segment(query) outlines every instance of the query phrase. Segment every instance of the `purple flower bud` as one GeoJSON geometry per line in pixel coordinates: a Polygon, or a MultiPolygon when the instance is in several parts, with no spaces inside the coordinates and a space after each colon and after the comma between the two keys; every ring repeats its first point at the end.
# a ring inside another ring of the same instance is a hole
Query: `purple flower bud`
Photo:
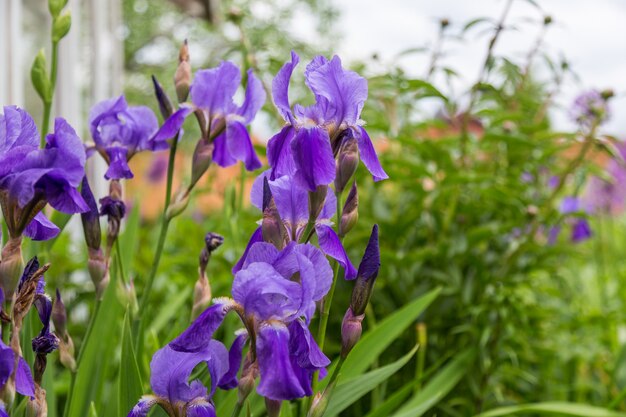
{"type": "Polygon", "coordinates": [[[571,238],[572,242],[577,243],[588,239],[592,237],[592,231],[590,226],[588,222],[585,218],[581,218],[576,221],[572,227],[572,231],[571,238]]]}
{"type": "Polygon", "coordinates": [[[345,359],[349,353],[360,339],[362,332],[362,322],[364,318],[364,314],[356,316],[353,313],[351,308],[348,308],[344,316],[341,329],[342,344],[341,353],[341,357],[345,359]]]}
{"type": "Polygon", "coordinates": [[[280,413],[282,402],[281,400],[273,400],[269,398],[266,397],[265,400],[266,408],[268,417],[279,417],[280,413]]]}
{"type": "Polygon", "coordinates": [[[263,241],[272,243],[276,248],[281,249],[283,248],[288,240],[288,238],[285,227],[282,221],[275,203],[267,178],[265,176],[263,186],[263,205],[262,203],[263,216],[261,228],[262,228],[263,241]]]}
{"type": "Polygon", "coordinates": [[[126,205],[122,200],[118,200],[108,196],[100,199],[100,215],[108,217],[109,221],[114,220],[119,222],[123,219],[126,213],[126,205]]]}
{"type": "Polygon", "coordinates": [[[319,216],[325,206],[328,189],[328,185],[321,185],[316,187],[315,191],[308,191],[309,211],[309,219],[316,220],[319,216]]]}
{"type": "Polygon", "coordinates": [[[81,219],[86,243],[88,248],[96,250],[100,248],[101,242],[101,231],[97,204],[88,182],[86,175],[82,182],[81,195],[89,207],[89,210],[81,214],[81,219]]]}
{"type": "Polygon", "coordinates": [[[354,182],[351,188],[343,208],[340,221],[340,236],[342,237],[346,235],[356,224],[358,220],[358,194],[356,182],[354,182]]]}
{"type": "Polygon", "coordinates": [[[340,148],[336,164],[335,189],[336,193],[343,194],[344,189],[358,168],[359,160],[357,141],[353,134],[344,139],[340,148]]]}
{"type": "Polygon", "coordinates": [[[179,56],[179,64],[175,74],[174,80],[177,96],[179,102],[185,102],[189,94],[192,74],[189,61],[190,59],[187,40],[186,39],[180,49],[179,56]]]}
{"type": "Polygon", "coordinates": [[[35,353],[42,354],[48,354],[52,352],[58,348],[59,344],[59,340],[55,334],[50,332],[42,334],[36,337],[32,340],[32,348],[35,353]]]}
{"type": "Polygon", "coordinates": [[[370,238],[363,257],[358,269],[356,282],[352,294],[352,298],[350,307],[354,315],[358,316],[364,313],[371,296],[374,284],[378,274],[381,265],[380,258],[378,231],[378,225],[374,225],[372,231],[370,238]]]}
{"type": "Polygon", "coordinates": [[[211,165],[213,158],[214,147],[213,143],[206,138],[201,138],[196,145],[192,159],[192,179],[190,188],[194,186],[211,165]]]}
{"type": "Polygon", "coordinates": [[[66,308],[61,298],[61,294],[58,288],[56,291],[56,297],[53,304],[52,313],[52,320],[54,324],[56,330],[60,335],[64,335],[66,332],[67,317],[66,308]]]}
{"type": "Polygon", "coordinates": [[[169,98],[158,81],[156,76],[152,75],[152,79],[156,97],[159,105],[159,109],[163,118],[168,119],[173,113],[173,106],[169,98]]]}

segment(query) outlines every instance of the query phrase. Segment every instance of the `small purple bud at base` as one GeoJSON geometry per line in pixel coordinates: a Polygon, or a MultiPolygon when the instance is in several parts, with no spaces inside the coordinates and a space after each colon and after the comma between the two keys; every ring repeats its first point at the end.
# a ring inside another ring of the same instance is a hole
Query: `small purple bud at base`
{"type": "Polygon", "coordinates": [[[212,162],[214,146],[213,143],[206,138],[202,138],[197,142],[192,159],[192,178],[190,188],[193,188],[210,166],[212,162]]]}
{"type": "Polygon", "coordinates": [[[271,243],[280,250],[284,247],[287,240],[287,232],[280,216],[270,189],[267,177],[264,178],[263,193],[263,216],[261,225],[263,240],[271,243]]]}
{"type": "Polygon", "coordinates": [[[371,296],[374,285],[381,265],[380,258],[378,231],[378,225],[374,225],[372,231],[370,238],[363,257],[358,269],[356,282],[352,292],[352,297],[350,307],[354,315],[358,316],[364,313],[371,296]]]}
{"type": "Polygon", "coordinates": [[[273,400],[266,397],[265,400],[266,408],[268,417],[279,417],[282,403],[282,401],[278,400],[273,400]]]}
{"type": "Polygon", "coordinates": [[[352,136],[344,140],[340,148],[336,164],[336,174],[334,184],[336,193],[341,194],[355,173],[358,167],[359,161],[358,146],[356,138],[352,136]]]}
{"type": "Polygon", "coordinates": [[[341,357],[345,359],[356,344],[360,339],[362,332],[362,322],[364,318],[364,314],[354,315],[351,308],[348,308],[344,316],[341,329],[342,344],[341,353],[341,357]]]}
{"type": "Polygon", "coordinates": [[[56,292],[56,296],[53,304],[52,313],[52,320],[54,324],[56,330],[59,334],[63,335],[66,331],[67,315],[65,306],[61,298],[60,292],[57,288],[56,292]]]}
{"type": "Polygon", "coordinates": [[[165,120],[169,118],[173,113],[173,106],[169,98],[158,81],[156,77],[152,74],[152,79],[155,93],[161,114],[165,120]]]}

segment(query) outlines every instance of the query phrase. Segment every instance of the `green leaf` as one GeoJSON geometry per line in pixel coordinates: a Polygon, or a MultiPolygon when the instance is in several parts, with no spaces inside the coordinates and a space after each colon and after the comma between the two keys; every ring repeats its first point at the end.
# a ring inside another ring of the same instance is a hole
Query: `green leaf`
{"type": "Polygon", "coordinates": [[[129,317],[129,309],[127,306],[124,322],[122,340],[121,362],[119,376],[118,415],[122,416],[127,414],[137,402],[143,393],[142,381],[137,362],[134,349],[129,317]]]}
{"type": "Polygon", "coordinates": [[[467,372],[468,364],[475,358],[475,349],[469,349],[458,355],[453,359],[426,384],[423,389],[410,399],[393,417],[419,417],[435,405],[448,394],[467,372]]]}
{"type": "Polygon", "coordinates": [[[344,378],[350,378],[361,374],[367,370],[381,353],[409,327],[418,317],[437,297],[440,292],[441,288],[436,288],[403,307],[382,321],[373,329],[367,332],[350,353],[342,369],[342,374],[344,378]]]}
{"type": "Polygon", "coordinates": [[[94,402],[91,402],[90,404],[88,417],[97,417],[98,415],[95,406],[94,402]]]}
{"type": "Polygon", "coordinates": [[[370,391],[394,374],[408,362],[413,356],[417,350],[418,346],[415,346],[411,351],[393,363],[369,372],[363,375],[357,376],[339,383],[332,394],[328,408],[324,415],[327,417],[332,417],[337,415],[370,391]]]}
{"type": "Polygon", "coordinates": [[[89,413],[89,407],[92,402],[100,407],[102,398],[105,394],[103,387],[108,375],[115,371],[119,365],[114,359],[114,353],[118,342],[119,330],[119,324],[123,319],[125,310],[117,298],[116,291],[118,275],[115,268],[111,268],[111,281],[105,292],[103,299],[96,308],[92,330],[88,339],[83,340],[79,356],[72,395],[65,414],[66,417],[83,417],[89,413]]]}
{"type": "Polygon", "coordinates": [[[493,417],[509,415],[514,415],[520,413],[536,413],[540,415],[555,415],[578,417],[626,417],[625,413],[618,412],[604,408],[582,404],[563,402],[546,402],[512,406],[503,407],[488,411],[480,414],[474,417],[493,417]]]}
{"type": "Polygon", "coordinates": [[[415,383],[412,382],[407,384],[403,387],[395,392],[390,396],[381,404],[377,407],[369,412],[365,417],[387,417],[402,404],[404,403],[406,399],[411,393],[415,387],[415,383]]]}
{"type": "MultiPolygon", "coordinates": [[[[167,304],[162,306],[155,318],[150,325],[150,332],[157,334],[167,325],[171,323],[177,316],[180,312],[185,310],[185,305],[191,293],[191,287],[186,287],[182,289],[169,300],[167,304]]],[[[190,309],[188,309],[190,315],[190,309]]]]}

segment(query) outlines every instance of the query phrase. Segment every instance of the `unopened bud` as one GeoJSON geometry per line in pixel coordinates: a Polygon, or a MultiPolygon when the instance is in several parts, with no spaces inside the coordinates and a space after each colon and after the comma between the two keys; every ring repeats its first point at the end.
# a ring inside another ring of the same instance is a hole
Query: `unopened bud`
{"type": "Polygon", "coordinates": [[[264,178],[263,193],[263,202],[262,206],[263,212],[262,224],[261,225],[263,240],[271,243],[280,250],[284,247],[287,237],[286,230],[279,214],[273,197],[271,191],[267,177],[264,178]]]}
{"type": "Polygon", "coordinates": [[[378,234],[378,226],[374,225],[370,238],[363,257],[358,269],[355,285],[353,289],[350,307],[354,315],[358,316],[363,314],[370,299],[372,292],[380,267],[380,256],[378,234]]]}
{"type": "Polygon", "coordinates": [[[356,182],[354,182],[351,188],[343,208],[340,221],[340,237],[344,237],[356,224],[358,220],[358,193],[357,189],[356,182]]]}
{"type": "Polygon", "coordinates": [[[330,402],[330,398],[336,386],[338,379],[336,379],[326,387],[323,392],[318,392],[315,396],[312,403],[311,407],[306,417],[322,417],[326,411],[330,402]]]}
{"type": "Polygon", "coordinates": [[[4,386],[0,387],[0,403],[4,402],[3,403],[7,405],[7,408],[10,408],[13,403],[15,399],[16,394],[15,381],[13,377],[9,377],[4,386]]]}
{"type": "Polygon", "coordinates": [[[316,220],[319,216],[324,206],[326,201],[326,197],[328,190],[328,185],[321,185],[317,186],[315,191],[309,191],[308,195],[309,209],[309,219],[316,220]]]}
{"type": "Polygon", "coordinates": [[[191,83],[192,72],[189,60],[189,53],[187,40],[185,40],[179,52],[179,64],[175,74],[174,80],[177,96],[179,102],[185,102],[188,96],[191,83]]]}
{"type": "Polygon", "coordinates": [[[152,79],[156,97],[162,117],[166,120],[173,114],[173,106],[169,98],[158,81],[156,76],[152,75],[152,79]]]}
{"type": "Polygon", "coordinates": [[[207,278],[201,276],[197,281],[194,288],[194,298],[192,310],[192,320],[198,317],[210,304],[212,296],[211,288],[209,282],[207,278]]]}
{"type": "Polygon", "coordinates": [[[88,249],[88,271],[91,279],[95,286],[97,299],[101,300],[110,281],[108,268],[108,264],[101,249],[96,250],[88,249]]]}
{"type": "Polygon", "coordinates": [[[56,296],[53,304],[52,313],[52,320],[54,324],[55,328],[59,335],[63,336],[66,332],[67,315],[65,306],[61,298],[60,292],[57,288],[56,292],[56,296]]]}
{"type": "Polygon", "coordinates": [[[52,31],[51,36],[54,43],[58,42],[68,34],[71,27],[71,15],[68,10],[61,15],[53,19],[52,31]]]}
{"type": "Polygon", "coordinates": [[[22,241],[22,237],[10,237],[2,250],[2,255],[0,265],[0,285],[4,293],[7,302],[11,302],[13,294],[17,288],[20,277],[24,268],[24,264],[21,247],[22,241]]]}
{"type": "Polygon", "coordinates": [[[364,318],[364,314],[355,316],[349,307],[344,316],[341,328],[341,336],[342,340],[341,357],[345,359],[349,353],[360,339],[362,332],[362,322],[364,318]]]}
{"type": "Polygon", "coordinates": [[[241,377],[238,383],[238,391],[237,393],[238,403],[243,404],[246,399],[254,388],[255,383],[255,379],[253,373],[249,373],[241,377]]]}
{"type": "Polygon", "coordinates": [[[243,16],[243,12],[242,11],[239,7],[233,6],[228,10],[227,15],[227,19],[232,22],[236,24],[240,22],[243,16]]]}
{"type": "Polygon", "coordinates": [[[547,16],[544,16],[544,25],[546,26],[550,25],[553,21],[553,18],[549,15],[545,15],[547,16]]]}
{"type": "Polygon", "coordinates": [[[48,6],[51,16],[54,18],[58,16],[62,10],[66,5],[68,1],[69,0],[48,0],[48,6]]]}
{"type": "Polygon", "coordinates": [[[440,20],[440,27],[443,29],[447,27],[450,23],[448,18],[443,18],[441,19],[440,20]]]}
{"type": "Polygon", "coordinates": [[[166,219],[170,220],[179,215],[185,210],[189,203],[189,193],[185,190],[181,189],[175,196],[174,201],[170,203],[166,211],[166,219]]]}
{"type": "Polygon", "coordinates": [[[265,402],[266,406],[267,414],[268,417],[279,417],[282,403],[282,401],[278,400],[273,400],[266,397],[265,398],[265,402]]]}
{"type": "Polygon", "coordinates": [[[81,214],[81,218],[85,240],[89,249],[98,250],[101,245],[101,230],[99,218],[100,215],[95,198],[90,187],[86,175],[83,179],[81,189],[81,195],[88,206],[89,210],[81,214]]]}
{"type": "Polygon", "coordinates": [[[26,417],[47,417],[48,413],[46,397],[46,392],[40,385],[36,385],[35,390],[35,396],[34,400],[27,401],[26,413],[26,417]]]}
{"type": "Polygon", "coordinates": [[[76,368],[75,350],[72,338],[67,335],[67,340],[63,340],[62,337],[59,344],[59,358],[62,365],[72,372],[75,372],[76,368]]]}
{"type": "Polygon", "coordinates": [[[356,138],[352,136],[344,140],[340,148],[336,164],[335,190],[337,194],[341,194],[352,177],[358,168],[359,160],[358,147],[356,138]]]}
{"type": "Polygon", "coordinates": [[[31,81],[35,90],[43,101],[46,103],[51,103],[52,91],[50,80],[47,71],[47,64],[43,49],[42,48],[36,56],[31,68],[31,81]]]}
{"type": "Polygon", "coordinates": [[[214,147],[213,143],[207,138],[202,138],[197,142],[192,159],[192,173],[191,188],[195,185],[211,165],[214,147]]]}
{"type": "Polygon", "coordinates": [[[601,96],[605,101],[608,100],[614,96],[614,91],[611,89],[606,89],[601,91],[601,96]]]}

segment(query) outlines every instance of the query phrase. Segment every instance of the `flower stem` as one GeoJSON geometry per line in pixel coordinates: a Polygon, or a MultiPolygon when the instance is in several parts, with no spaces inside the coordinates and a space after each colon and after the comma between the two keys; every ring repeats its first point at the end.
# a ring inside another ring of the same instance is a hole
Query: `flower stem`
{"type": "Polygon", "coordinates": [[[139,316],[141,317],[148,303],[154,280],[157,273],[170,221],[167,216],[167,210],[170,204],[172,191],[173,177],[175,162],[175,158],[180,132],[174,137],[174,139],[171,146],[168,165],[166,190],[164,206],[162,215],[161,226],[159,237],[149,276],[146,283],[139,307],[139,316]]]}
{"type": "Polygon", "coordinates": [[[51,68],[50,83],[51,87],[50,92],[50,96],[48,100],[44,99],[44,108],[42,125],[41,130],[41,140],[40,144],[42,148],[45,147],[45,139],[48,132],[53,98],[56,82],[57,75],[58,51],[58,42],[52,41],[52,53],[51,68]]]}
{"type": "Polygon", "coordinates": [[[235,406],[231,415],[231,417],[238,417],[240,414],[243,408],[243,402],[237,402],[235,406]]]}

